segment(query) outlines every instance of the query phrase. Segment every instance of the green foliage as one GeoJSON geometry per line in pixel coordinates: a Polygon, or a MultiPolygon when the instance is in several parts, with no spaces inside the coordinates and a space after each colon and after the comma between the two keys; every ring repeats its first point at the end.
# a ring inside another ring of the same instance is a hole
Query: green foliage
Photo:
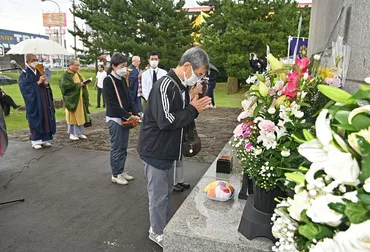
{"type": "MultiPolygon", "coordinates": [[[[350,222],[356,224],[360,223],[369,219],[369,212],[363,204],[359,203],[350,203],[352,202],[348,203],[345,209],[345,214],[349,219],[350,222]]],[[[360,194],[359,197],[360,199],[360,194]]]]}
{"type": "Polygon", "coordinates": [[[301,235],[311,240],[315,239],[318,240],[328,237],[333,237],[333,230],[327,226],[319,224],[313,223],[314,222],[309,222],[309,223],[299,226],[299,228],[298,230],[301,235]]]}
{"type": "Polygon", "coordinates": [[[156,51],[160,52],[161,66],[166,69],[176,66],[183,52],[190,47],[193,42],[192,32],[196,32],[196,28],[192,28],[192,21],[187,15],[186,11],[182,9],[186,1],[160,0],[156,1],[146,0],[137,0],[133,1],[123,0],[81,0],[75,7],[74,13],[77,17],[82,19],[91,27],[91,31],[84,31],[76,27],[76,33],[82,40],[86,49],[86,53],[92,54],[96,57],[104,53],[112,55],[115,52],[119,52],[128,56],[133,55],[138,55],[142,57],[142,67],[146,66],[147,62],[147,54],[151,51],[156,51]]]}
{"type": "Polygon", "coordinates": [[[291,35],[295,36],[297,32],[297,25],[301,13],[303,17],[301,36],[308,37],[310,10],[309,8],[298,8],[296,1],[290,0],[246,0],[242,1],[222,0],[208,0],[201,4],[215,7],[210,13],[210,16],[201,28],[200,42],[208,53],[212,62],[220,69],[224,69],[229,76],[237,77],[240,81],[246,79],[251,73],[249,62],[251,52],[257,53],[262,60],[265,55],[266,49],[266,45],[269,45],[273,54],[278,57],[284,57],[287,53],[287,37],[291,35]]]}

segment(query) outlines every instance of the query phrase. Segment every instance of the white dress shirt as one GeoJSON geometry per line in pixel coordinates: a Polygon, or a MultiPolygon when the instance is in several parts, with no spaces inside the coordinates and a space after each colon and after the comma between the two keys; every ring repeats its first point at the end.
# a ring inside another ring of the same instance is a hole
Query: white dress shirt
{"type": "Polygon", "coordinates": [[[156,69],[151,68],[143,72],[142,77],[142,90],[143,96],[145,100],[148,100],[149,95],[152,88],[153,82],[153,72],[155,71],[157,75],[157,80],[159,80],[159,79],[167,74],[167,71],[157,67],[156,69]]]}

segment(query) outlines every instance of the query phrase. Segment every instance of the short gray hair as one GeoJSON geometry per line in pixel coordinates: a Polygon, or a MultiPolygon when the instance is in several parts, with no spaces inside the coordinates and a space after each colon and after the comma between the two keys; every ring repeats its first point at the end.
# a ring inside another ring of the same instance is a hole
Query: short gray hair
{"type": "Polygon", "coordinates": [[[72,58],[70,59],[69,59],[68,63],[69,65],[73,65],[75,62],[79,62],[80,61],[76,58],[72,58]]]}
{"type": "Polygon", "coordinates": [[[184,53],[179,62],[179,66],[181,66],[185,64],[186,62],[190,62],[194,70],[195,69],[196,69],[206,66],[207,72],[209,69],[209,58],[207,53],[201,48],[197,46],[189,49],[184,53]]]}

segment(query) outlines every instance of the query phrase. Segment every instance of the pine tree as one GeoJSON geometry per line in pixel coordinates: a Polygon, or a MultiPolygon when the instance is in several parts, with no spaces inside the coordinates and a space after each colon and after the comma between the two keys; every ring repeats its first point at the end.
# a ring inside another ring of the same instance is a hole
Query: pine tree
{"type": "Polygon", "coordinates": [[[84,32],[76,28],[76,33],[81,39],[88,53],[94,53],[99,52],[112,54],[115,52],[121,52],[128,56],[137,55],[142,56],[142,68],[146,65],[147,54],[151,51],[155,50],[160,52],[161,58],[161,67],[166,69],[176,66],[179,59],[184,51],[189,48],[193,41],[192,34],[194,30],[191,22],[186,13],[182,8],[185,4],[184,0],[177,1],[169,0],[137,0],[133,1],[119,0],[81,0],[74,12],[76,16],[82,19],[92,28],[92,32],[84,32]]]}
{"type": "Polygon", "coordinates": [[[272,53],[277,57],[284,57],[287,53],[287,39],[289,35],[295,35],[297,32],[297,27],[300,14],[302,13],[304,22],[302,28],[301,36],[307,36],[309,25],[309,12],[307,8],[300,10],[294,0],[242,0],[238,1],[228,0],[209,0],[203,4],[208,5],[217,6],[215,11],[211,12],[211,17],[206,20],[206,24],[202,27],[201,34],[201,42],[203,46],[209,54],[211,59],[220,67],[221,64],[226,70],[228,76],[233,76],[243,80],[247,78],[251,71],[249,64],[250,53],[257,53],[260,58],[266,57],[266,45],[269,45],[272,53]]]}

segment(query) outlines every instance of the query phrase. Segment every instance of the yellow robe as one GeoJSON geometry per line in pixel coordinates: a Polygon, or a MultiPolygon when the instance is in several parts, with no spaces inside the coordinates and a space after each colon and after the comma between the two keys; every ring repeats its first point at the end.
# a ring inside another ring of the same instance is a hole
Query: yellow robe
{"type": "MultiPolygon", "coordinates": [[[[82,89],[80,89],[80,96],[76,111],[72,112],[68,111],[68,109],[65,109],[66,119],[67,124],[71,125],[75,125],[82,126],[85,124],[85,118],[83,101],[82,94],[82,89]]],[[[80,86],[81,81],[77,73],[73,76],[73,80],[76,85],[80,86]]],[[[80,75],[84,82],[85,78],[81,75],[80,75]]]]}

